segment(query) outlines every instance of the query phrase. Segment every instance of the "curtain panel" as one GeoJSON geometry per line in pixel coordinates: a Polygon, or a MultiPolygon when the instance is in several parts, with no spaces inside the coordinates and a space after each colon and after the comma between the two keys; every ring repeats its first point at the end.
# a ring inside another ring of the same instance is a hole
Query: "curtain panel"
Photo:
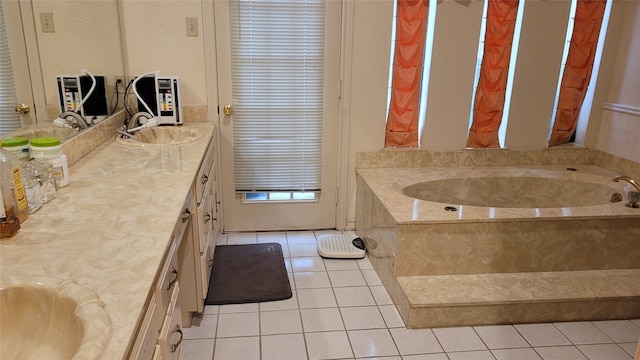
{"type": "Polygon", "coordinates": [[[606,0],[578,0],[576,9],[573,32],[571,37],[569,50],[561,82],[557,109],[549,143],[549,147],[568,143],[576,129],[579,115],[591,77],[600,32],[606,5],[606,0]]]}
{"type": "Polygon", "coordinates": [[[468,134],[467,147],[476,148],[499,148],[498,131],[502,120],[509,70],[511,51],[519,3],[519,0],[488,0],[487,8],[486,29],[484,43],[484,51],[476,93],[473,111],[473,120],[468,134]]]}
{"type": "Polygon", "coordinates": [[[426,30],[428,10],[428,0],[397,0],[396,35],[393,64],[390,106],[386,124],[385,147],[418,147],[418,130],[421,84],[425,51],[426,30]]]}

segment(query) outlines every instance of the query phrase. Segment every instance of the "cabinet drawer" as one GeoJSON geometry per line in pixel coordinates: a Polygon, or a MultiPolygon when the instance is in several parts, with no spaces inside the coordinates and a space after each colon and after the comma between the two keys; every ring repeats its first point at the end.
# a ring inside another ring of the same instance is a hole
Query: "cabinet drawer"
{"type": "Polygon", "coordinates": [[[206,154],[201,164],[199,171],[195,180],[195,189],[196,203],[200,204],[208,184],[214,180],[210,178],[210,172],[213,165],[214,159],[214,152],[215,144],[213,139],[209,144],[206,154]]]}
{"type": "Polygon", "coordinates": [[[208,292],[208,287],[211,274],[211,270],[213,265],[213,260],[215,248],[215,240],[211,236],[205,244],[205,250],[200,258],[201,267],[200,265],[201,275],[200,279],[202,283],[201,290],[202,288],[202,298],[205,300],[208,292]]]}
{"type": "Polygon", "coordinates": [[[178,258],[175,238],[171,246],[169,254],[164,263],[161,274],[156,284],[157,309],[162,319],[168,308],[172,295],[175,290],[179,276],[178,269],[178,258]]]}
{"type": "Polygon", "coordinates": [[[175,290],[171,299],[170,306],[165,316],[162,328],[158,340],[161,350],[162,358],[166,360],[176,360],[181,357],[183,337],[181,322],[181,313],[180,304],[178,303],[179,287],[179,283],[176,283],[175,290]]]}
{"type": "Polygon", "coordinates": [[[211,208],[211,196],[207,194],[203,199],[203,200],[197,208],[198,220],[197,224],[198,228],[198,235],[200,255],[204,253],[205,244],[208,238],[210,238],[210,233],[212,228],[213,216],[211,208]]]}
{"type": "Polygon", "coordinates": [[[147,308],[141,325],[138,331],[131,355],[130,359],[147,360],[153,359],[159,331],[161,323],[159,322],[163,319],[156,310],[157,307],[155,294],[152,294],[150,302],[147,308]]]}

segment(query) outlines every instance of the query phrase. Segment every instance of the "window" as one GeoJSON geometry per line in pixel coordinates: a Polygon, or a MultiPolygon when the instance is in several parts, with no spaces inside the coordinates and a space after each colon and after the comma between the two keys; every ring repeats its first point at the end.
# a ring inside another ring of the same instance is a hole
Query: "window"
{"type": "Polygon", "coordinates": [[[325,1],[319,0],[298,1],[294,0],[268,1],[235,0],[230,2],[231,62],[232,94],[234,108],[234,144],[235,186],[237,192],[260,192],[274,194],[279,191],[295,193],[320,191],[322,159],[322,134],[324,115],[324,87],[325,1]]]}
{"type": "Polygon", "coordinates": [[[7,31],[4,17],[4,13],[2,3],[0,3],[0,119],[0,135],[5,135],[21,127],[21,120],[20,115],[16,114],[15,107],[18,102],[12,64],[7,31]]]}

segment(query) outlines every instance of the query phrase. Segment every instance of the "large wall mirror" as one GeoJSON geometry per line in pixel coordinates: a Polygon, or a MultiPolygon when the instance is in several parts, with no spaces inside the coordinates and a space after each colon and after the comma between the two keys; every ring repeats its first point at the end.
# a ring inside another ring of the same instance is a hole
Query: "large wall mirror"
{"type": "MultiPolygon", "coordinates": [[[[28,121],[23,121],[24,126],[49,127],[60,112],[57,76],[80,75],[83,68],[98,76],[104,76],[109,111],[114,110],[117,102],[116,95],[116,79],[123,79],[125,75],[119,17],[118,0],[87,1],[67,0],[9,0],[9,2],[19,2],[21,22],[24,30],[25,47],[27,51],[31,83],[36,105],[43,102],[45,109],[37,108],[37,114],[31,114],[28,121]],[[34,69],[34,58],[39,68],[34,69]]],[[[119,106],[122,106],[122,93],[120,93],[119,106]]],[[[5,17],[17,15],[4,13],[5,17]]],[[[121,84],[120,89],[125,89],[126,84],[121,84]]]]}

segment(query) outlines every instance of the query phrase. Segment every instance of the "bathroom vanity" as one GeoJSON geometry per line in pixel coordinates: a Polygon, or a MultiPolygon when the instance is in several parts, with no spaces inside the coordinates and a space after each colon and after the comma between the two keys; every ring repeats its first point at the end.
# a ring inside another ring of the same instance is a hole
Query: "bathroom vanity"
{"type": "Polygon", "coordinates": [[[174,146],[122,146],[112,137],[70,167],[71,185],[61,189],[54,200],[29,217],[15,237],[0,242],[0,288],[7,278],[29,278],[33,276],[72,281],[95,292],[110,317],[109,337],[96,359],[178,359],[182,358],[181,329],[190,326],[191,313],[203,311],[217,231],[216,210],[215,130],[211,122],[195,122],[183,126],[196,128],[207,134],[196,141],[174,146]]]}

